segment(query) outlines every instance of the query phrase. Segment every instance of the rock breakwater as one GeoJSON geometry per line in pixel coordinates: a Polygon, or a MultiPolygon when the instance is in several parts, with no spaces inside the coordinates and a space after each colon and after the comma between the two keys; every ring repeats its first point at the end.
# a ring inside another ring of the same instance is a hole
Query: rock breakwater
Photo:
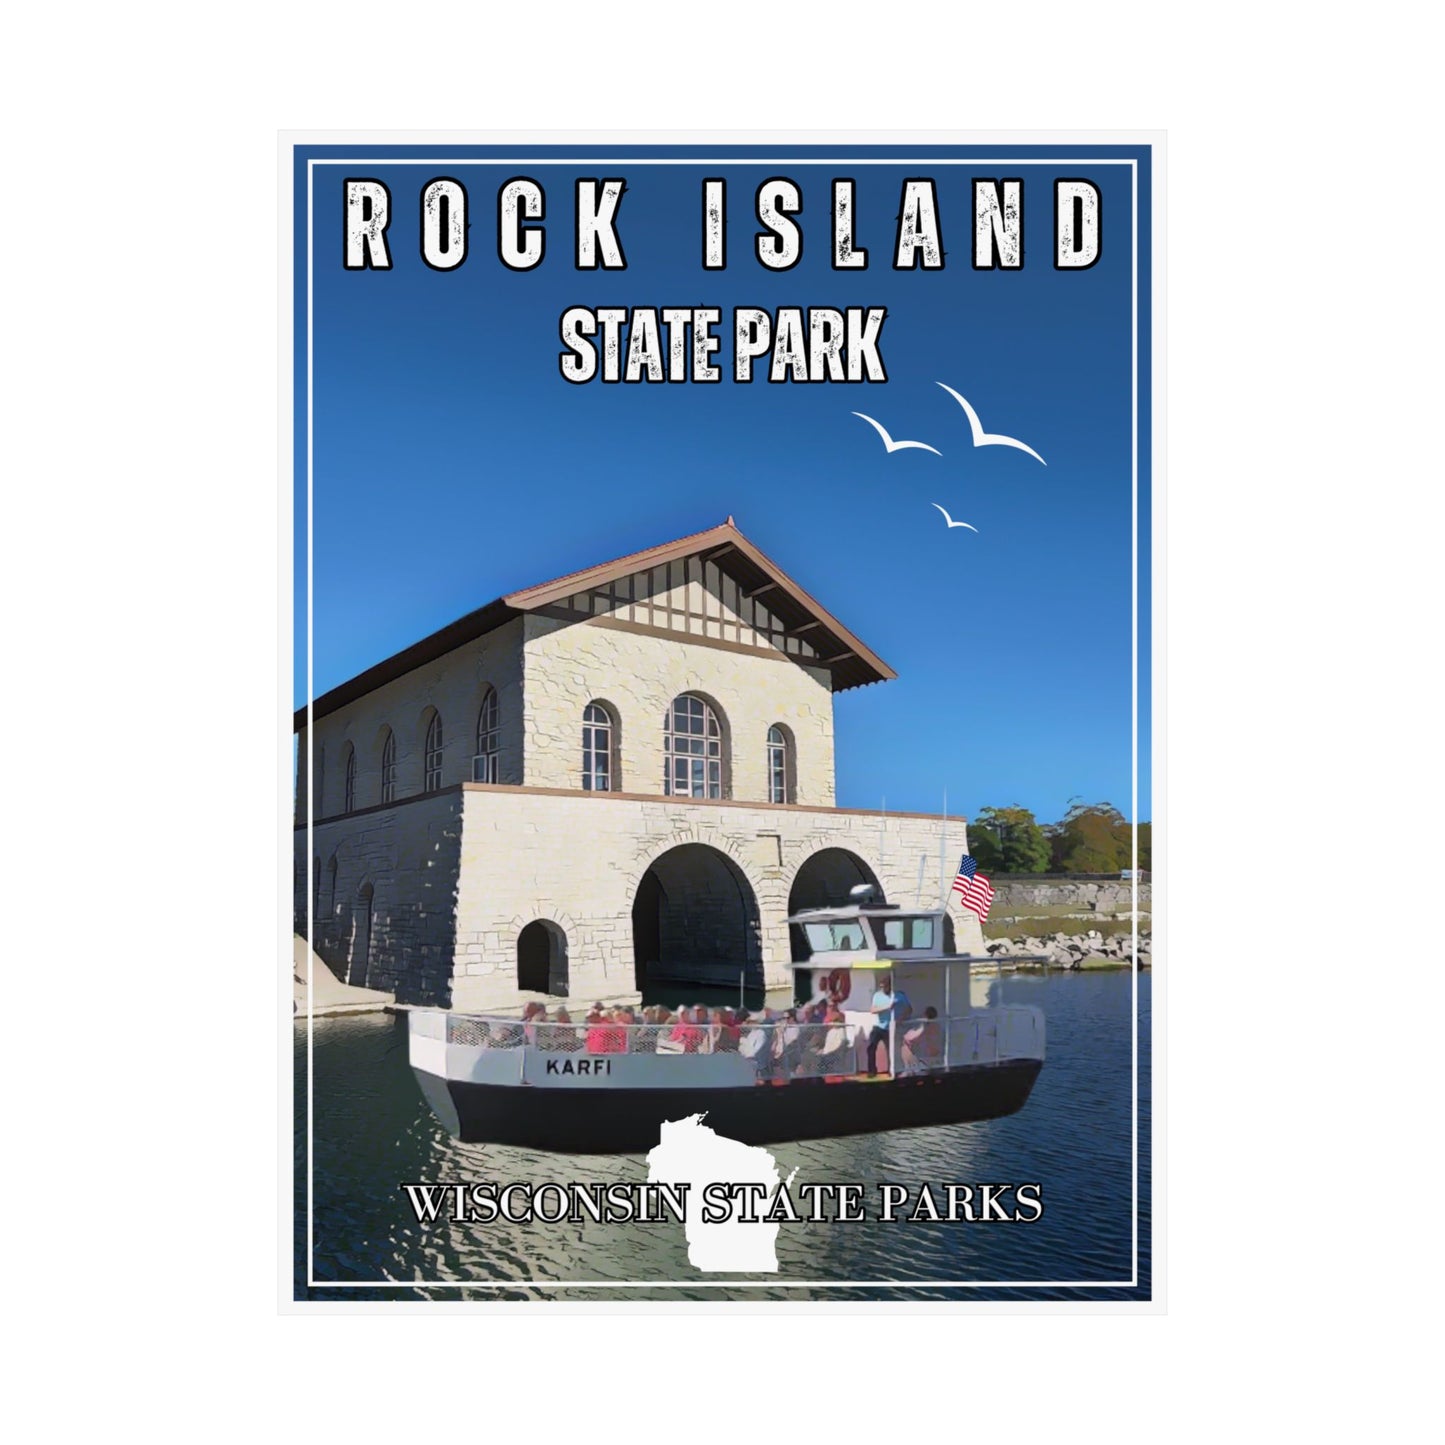
{"type": "Polygon", "coordinates": [[[1044,935],[992,940],[987,943],[987,953],[1005,964],[1012,957],[1022,955],[1042,955],[1049,959],[1048,967],[1062,969],[1079,969],[1087,967],[1126,966],[1136,963],[1141,969],[1152,964],[1152,942],[1149,934],[1140,932],[1136,956],[1132,934],[1118,934],[1107,938],[1096,929],[1080,934],[1051,933],[1044,935]]]}

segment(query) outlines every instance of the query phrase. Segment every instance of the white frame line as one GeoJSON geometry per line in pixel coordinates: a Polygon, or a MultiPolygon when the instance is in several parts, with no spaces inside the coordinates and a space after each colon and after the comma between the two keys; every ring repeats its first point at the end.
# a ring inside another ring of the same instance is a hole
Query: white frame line
{"type": "MultiPolygon", "coordinates": [[[[511,1281],[319,1281],[314,1276],[314,1226],[313,1091],[314,1017],[311,967],[307,968],[307,1284],[310,1289],[669,1289],[676,1288],[949,1289],[1138,1288],[1139,1231],[1138,1094],[1138,639],[1138,158],[909,157],[859,158],[837,155],[798,158],[690,156],[651,158],[590,156],[565,158],[511,157],[380,158],[372,156],[307,158],[307,775],[306,779],[308,948],[315,931],[309,872],[314,864],[313,816],[314,586],[314,440],[313,435],[314,191],[316,167],[370,165],[460,166],[701,165],[829,166],[834,165],[998,165],[1023,166],[1128,165],[1131,173],[1131,573],[1131,725],[1132,939],[1135,962],[1131,982],[1131,1078],[1132,1082],[1131,1195],[1132,1230],[1131,1275],[1128,1281],[925,1282],[898,1280],[855,1282],[815,1281],[589,1281],[567,1282],[511,1281]]],[[[288,182],[294,186],[294,145],[288,182]]],[[[1122,141],[1126,144],[1147,144],[1152,157],[1154,142],[1122,141]]]]}

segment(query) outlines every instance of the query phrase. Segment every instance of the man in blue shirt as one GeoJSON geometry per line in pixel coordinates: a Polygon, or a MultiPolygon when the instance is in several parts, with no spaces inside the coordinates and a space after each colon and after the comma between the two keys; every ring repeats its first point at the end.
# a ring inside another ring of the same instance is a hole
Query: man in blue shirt
{"type": "Polygon", "coordinates": [[[888,1049],[890,1026],[895,1016],[902,1022],[911,1015],[911,1005],[906,994],[901,989],[893,993],[891,975],[881,975],[872,1000],[871,1010],[876,1019],[867,1042],[867,1072],[869,1077],[876,1077],[876,1050],[879,1042],[885,1045],[885,1060],[889,1060],[891,1069],[891,1057],[888,1049]]]}

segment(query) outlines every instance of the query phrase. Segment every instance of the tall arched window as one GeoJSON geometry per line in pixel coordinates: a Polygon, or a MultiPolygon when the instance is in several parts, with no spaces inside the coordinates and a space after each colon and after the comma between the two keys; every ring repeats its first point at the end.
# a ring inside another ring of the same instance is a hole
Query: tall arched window
{"type": "Polygon", "coordinates": [[[424,791],[430,792],[439,789],[442,784],[443,729],[440,714],[434,712],[427,731],[425,745],[424,776],[424,791]]]}
{"type": "Polygon", "coordinates": [[[767,736],[767,767],[769,794],[769,801],[773,803],[790,803],[795,801],[793,784],[794,768],[790,738],[786,729],[778,724],[769,728],[767,736]]]}
{"type": "Polygon", "coordinates": [[[686,693],[675,698],[668,711],[665,722],[665,766],[664,791],[666,795],[721,799],[722,795],[722,733],[717,716],[712,707],[701,697],[686,693]]]}
{"type": "Polygon", "coordinates": [[[396,783],[396,745],[395,734],[388,729],[385,736],[381,757],[381,802],[388,803],[395,801],[396,783]]]}
{"type": "Polygon", "coordinates": [[[473,761],[472,781],[495,784],[499,782],[499,711],[498,698],[495,689],[488,687],[479,712],[476,741],[476,751],[473,761]]]}
{"type": "Polygon", "coordinates": [[[345,763],[344,780],[344,795],[343,812],[348,814],[354,811],[356,806],[356,792],[357,760],[355,748],[348,745],[345,763]]]}
{"type": "Polygon", "coordinates": [[[614,726],[612,715],[603,704],[592,702],[584,710],[583,729],[582,786],[584,790],[609,791],[613,789],[615,781],[613,768],[614,726]]]}

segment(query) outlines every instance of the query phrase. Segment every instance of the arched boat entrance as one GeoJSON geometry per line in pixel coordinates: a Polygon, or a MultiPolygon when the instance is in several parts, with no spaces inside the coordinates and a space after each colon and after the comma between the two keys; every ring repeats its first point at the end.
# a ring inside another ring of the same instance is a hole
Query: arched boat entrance
{"type": "Polygon", "coordinates": [[[646,996],[660,987],[667,989],[684,984],[738,990],[741,976],[747,990],[763,987],[760,910],[754,891],[742,869],[727,855],[707,845],[691,843],[672,848],[656,859],[640,880],[631,910],[636,988],[646,996]]]}
{"type": "MultiPolygon", "coordinates": [[[[842,905],[847,902],[849,890],[860,883],[878,884],[877,878],[865,862],[855,854],[842,848],[830,847],[813,854],[800,867],[789,894],[788,911],[790,916],[803,909],[842,905]]],[[[789,928],[792,961],[804,961],[810,954],[801,929],[795,925],[789,928]]]]}

